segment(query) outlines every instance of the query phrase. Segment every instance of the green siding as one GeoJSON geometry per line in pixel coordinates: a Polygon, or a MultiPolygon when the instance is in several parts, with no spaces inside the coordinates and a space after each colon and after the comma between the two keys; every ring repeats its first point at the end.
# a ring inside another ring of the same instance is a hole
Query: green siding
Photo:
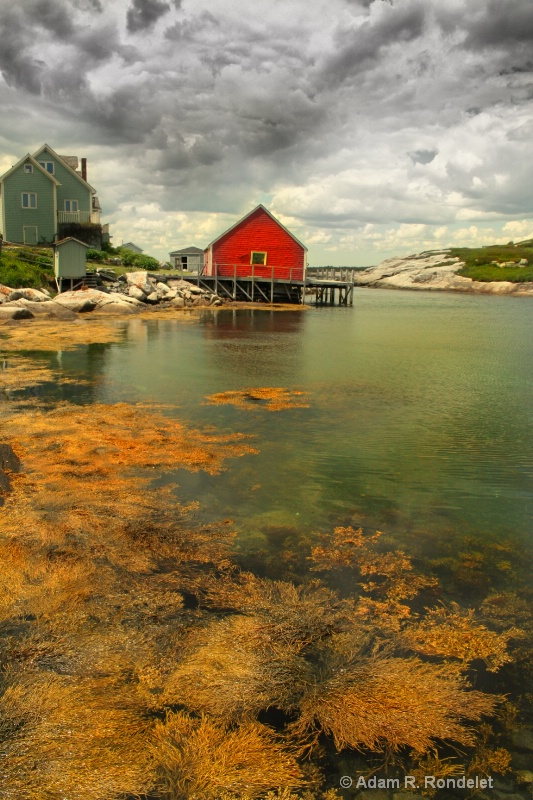
{"type": "Polygon", "coordinates": [[[54,184],[50,179],[34,166],[33,173],[27,175],[24,171],[24,162],[19,168],[4,180],[2,200],[5,210],[5,224],[4,239],[18,243],[24,243],[23,226],[37,226],[37,236],[38,242],[53,242],[55,230],[54,207],[54,184]],[[35,192],[37,196],[37,208],[21,208],[21,196],[22,192],[35,192]]]}
{"type": "Polygon", "coordinates": [[[88,188],[84,186],[80,179],[76,176],[61,163],[46,149],[35,159],[38,161],[52,161],[54,164],[54,177],[62,184],[57,189],[57,211],[64,211],[65,207],[64,203],[65,199],[77,199],[79,204],[78,211],[91,212],[91,192],[88,188]]]}

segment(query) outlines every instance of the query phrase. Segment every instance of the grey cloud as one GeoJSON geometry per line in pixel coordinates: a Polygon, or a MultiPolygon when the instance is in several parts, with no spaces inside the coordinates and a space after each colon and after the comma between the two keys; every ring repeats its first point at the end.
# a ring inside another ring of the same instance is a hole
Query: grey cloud
{"type": "Polygon", "coordinates": [[[72,36],[74,28],[71,15],[67,5],[57,0],[30,0],[23,7],[28,21],[43,28],[56,39],[67,39],[72,36]]]}
{"type": "Polygon", "coordinates": [[[89,126],[97,131],[103,142],[111,144],[141,144],[147,136],[156,130],[160,122],[160,111],[155,87],[149,83],[142,86],[127,86],[121,87],[105,98],[100,98],[88,93],[84,98],[79,112],[73,111],[89,126]]]}
{"type": "Polygon", "coordinates": [[[20,6],[0,9],[0,36],[2,40],[0,51],[0,71],[8,85],[33,95],[43,94],[61,103],[75,96],[78,106],[81,98],[76,95],[86,84],[86,76],[91,69],[119,55],[128,63],[137,60],[137,52],[132,46],[121,44],[115,22],[102,20],[101,15],[94,19],[94,10],[98,11],[99,1],[95,0],[71,3],[60,0],[29,0],[20,6]],[[61,53],[61,47],[75,46],[68,54],[69,68],[57,70],[49,65],[47,55],[55,49],[53,62],[57,62],[57,54],[61,53]],[[36,44],[39,40],[42,44],[38,49],[41,58],[35,58],[36,44]]]}
{"type": "Polygon", "coordinates": [[[223,146],[209,135],[200,137],[188,146],[183,136],[177,132],[173,138],[158,155],[154,166],[159,172],[166,173],[170,170],[180,172],[200,166],[210,166],[223,158],[223,146]]]}
{"type": "Polygon", "coordinates": [[[72,0],[75,7],[83,11],[96,11],[100,13],[103,11],[103,6],[101,0],[72,0]]]}
{"type": "Polygon", "coordinates": [[[185,40],[189,40],[194,38],[208,27],[211,28],[220,28],[220,22],[212,13],[205,11],[196,16],[187,18],[182,21],[178,21],[167,29],[164,34],[165,38],[172,41],[185,40]]]}
{"type": "Polygon", "coordinates": [[[118,32],[114,22],[93,27],[87,31],[83,30],[75,34],[73,41],[83,54],[91,59],[88,65],[85,60],[85,69],[110,60],[116,55],[120,56],[126,63],[132,63],[140,59],[140,55],[137,49],[130,45],[124,45],[120,40],[118,32]]]}
{"type": "Polygon", "coordinates": [[[529,0],[508,0],[504,3],[494,0],[483,0],[483,2],[473,2],[460,11],[456,9],[450,10],[444,5],[436,10],[436,18],[445,33],[459,33],[462,37],[459,47],[472,52],[485,52],[490,55],[496,68],[501,75],[522,72],[530,72],[533,68],[533,6],[529,0]]]}
{"type": "Polygon", "coordinates": [[[42,88],[42,82],[41,78],[43,63],[35,59],[26,56],[18,50],[16,44],[9,44],[2,47],[0,58],[0,71],[7,85],[27,92],[32,95],[40,95],[42,88]]]}
{"type": "Polygon", "coordinates": [[[355,5],[360,6],[365,8],[369,8],[373,2],[386,2],[393,6],[393,0],[345,0],[350,5],[355,5]]]}
{"type": "Polygon", "coordinates": [[[44,97],[53,97],[56,103],[63,104],[67,106],[75,99],[78,104],[83,105],[86,101],[90,93],[88,83],[83,71],[77,69],[67,70],[60,68],[45,72],[42,79],[42,88],[44,97]]]}
{"type": "MultiPolygon", "coordinates": [[[[257,157],[266,158],[275,155],[280,158],[283,151],[287,151],[306,141],[311,131],[318,130],[323,119],[323,113],[319,107],[305,107],[302,102],[295,101],[293,96],[289,95],[287,109],[283,110],[276,107],[277,103],[273,97],[271,109],[265,109],[263,114],[255,116],[242,116],[239,120],[241,129],[238,134],[240,143],[246,155],[253,158],[257,157]]],[[[294,154],[286,155],[291,158],[294,154]]]]}
{"type": "Polygon", "coordinates": [[[127,28],[130,33],[135,33],[152,27],[160,18],[170,11],[169,4],[160,0],[133,0],[127,12],[127,28]]]}
{"type": "Polygon", "coordinates": [[[382,50],[398,42],[406,43],[421,36],[424,26],[426,12],[422,4],[415,3],[403,8],[399,7],[393,8],[378,20],[369,19],[362,24],[349,30],[340,29],[337,34],[338,51],[326,61],[323,71],[323,78],[327,85],[332,86],[338,85],[357,73],[366,66],[378,61],[382,56],[382,50]]]}
{"type": "Polygon", "coordinates": [[[19,8],[13,7],[5,8],[0,11],[0,39],[2,43],[0,50],[0,70],[7,85],[27,92],[33,95],[38,95],[41,91],[41,78],[44,65],[43,60],[38,60],[28,51],[32,36],[32,28],[26,25],[23,11],[19,8]]]}
{"type": "Polygon", "coordinates": [[[481,14],[466,19],[467,36],[465,42],[465,47],[478,48],[484,48],[503,45],[524,43],[533,47],[533,6],[529,0],[514,0],[510,3],[503,3],[496,0],[490,0],[485,5],[481,14]]]}
{"type": "Polygon", "coordinates": [[[432,162],[438,153],[438,150],[426,150],[422,149],[409,153],[409,156],[414,164],[419,163],[424,165],[432,162]]]}

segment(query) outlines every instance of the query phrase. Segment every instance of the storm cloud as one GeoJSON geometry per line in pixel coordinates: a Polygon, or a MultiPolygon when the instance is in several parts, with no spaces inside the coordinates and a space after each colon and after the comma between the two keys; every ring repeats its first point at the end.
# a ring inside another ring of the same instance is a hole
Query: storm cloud
{"type": "Polygon", "coordinates": [[[485,242],[533,232],[533,190],[527,172],[532,146],[531,102],[533,97],[533,8],[528,0],[393,0],[316,0],[311,10],[306,0],[258,0],[252,9],[248,0],[25,0],[16,6],[0,4],[0,104],[0,171],[46,141],[58,151],[88,156],[91,183],[97,188],[116,243],[132,239],[161,258],[180,245],[203,245],[256,204],[262,201],[308,244],[311,263],[373,263],[388,255],[457,243],[485,242]]]}
{"type": "Polygon", "coordinates": [[[136,33],[151,27],[164,15],[170,10],[169,4],[160,0],[132,0],[131,5],[127,12],[127,28],[130,33],[136,33]]]}

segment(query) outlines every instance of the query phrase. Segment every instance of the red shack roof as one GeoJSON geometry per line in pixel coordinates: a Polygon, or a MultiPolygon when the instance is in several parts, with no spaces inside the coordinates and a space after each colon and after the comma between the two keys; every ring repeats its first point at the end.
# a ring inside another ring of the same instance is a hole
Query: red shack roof
{"type": "Polygon", "coordinates": [[[277,219],[273,215],[270,211],[261,204],[260,204],[239,220],[233,225],[209,243],[209,244],[205,249],[207,250],[224,237],[240,225],[247,219],[257,212],[260,208],[265,213],[281,228],[299,245],[307,252],[308,248],[302,243],[277,219]]]}

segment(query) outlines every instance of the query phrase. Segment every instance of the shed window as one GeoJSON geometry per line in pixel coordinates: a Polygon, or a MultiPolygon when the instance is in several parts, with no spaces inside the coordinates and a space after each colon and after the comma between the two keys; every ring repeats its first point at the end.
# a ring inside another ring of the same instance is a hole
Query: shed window
{"type": "Polygon", "coordinates": [[[21,195],[21,204],[22,208],[28,208],[32,209],[37,208],[37,193],[23,192],[21,195]]]}
{"type": "Polygon", "coordinates": [[[251,251],[251,258],[250,262],[253,266],[255,264],[258,265],[266,265],[267,261],[267,252],[251,251]]]}
{"type": "Polygon", "coordinates": [[[24,172],[27,174],[32,174],[33,172],[33,164],[29,163],[26,163],[24,166],[24,172]]]}
{"type": "Polygon", "coordinates": [[[54,162],[50,161],[40,161],[39,163],[41,167],[42,167],[48,172],[52,174],[54,174],[54,162]]]}
{"type": "Polygon", "coordinates": [[[76,199],[65,199],[64,204],[64,208],[65,212],[76,212],[79,210],[78,207],[78,200],[76,199]]]}

